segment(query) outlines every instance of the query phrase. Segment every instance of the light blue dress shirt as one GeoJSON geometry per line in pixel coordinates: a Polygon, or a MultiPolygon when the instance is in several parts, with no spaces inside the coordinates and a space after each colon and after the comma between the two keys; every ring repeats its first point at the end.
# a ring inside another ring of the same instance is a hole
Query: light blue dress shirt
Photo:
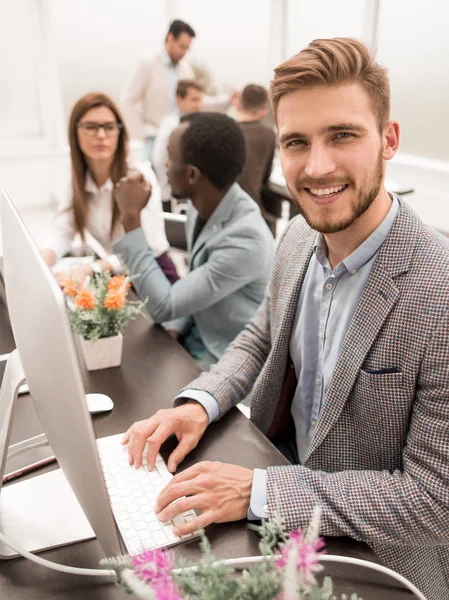
{"type": "MultiPolygon", "coordinates": [[[[322,234],[317,235],[313,253],[302,285],[290,341],[290,354],[298,381],[291,409],[296,431],[296,443],[300,463],[304,462],[319,418],[324,398],[351,320],[381,247],[391,229],[399,209],[398,198],[393,197],[391,208],[385,218],[375,231],[353,252],[332,270],[328,260],[325,240],[322,234]]],[[[248,518],[267,518],[266,470],[255,469],[248,518]]],[[[186,390],[175,399],[175,403],[181,403],[186,396],[201,403],[208,413],[210,422],[218,418],[219,412],[217,401],[207,392],[195,390],[186,390]]]]}

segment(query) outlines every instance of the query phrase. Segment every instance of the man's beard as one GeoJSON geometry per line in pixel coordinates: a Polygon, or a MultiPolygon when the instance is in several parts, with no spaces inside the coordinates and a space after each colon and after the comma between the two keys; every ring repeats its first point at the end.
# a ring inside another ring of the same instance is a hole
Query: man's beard
{"type": "MultiPolygon", "coordinates": [[[[287,186],[292,196],[293,201],[299,212],[304,218],[309,226],[313,229],[324,234],[330,234],[345,230],[357,219],[368,210],[378,195],[380,190],[383,178],[383,164],[382,153],[379,152],[376,168],[372,177],[365,188],[361,190],[357,197],[351,204],[351,213],[347,216],[338,221],[334,220],[327,221],[323,218],[314,220],[313,216],[305,211],[294,191],[287,186]]],[[[327,181],[324,178],[314,185],[332,187],[337,182],[327,181]]],[[[325,204],[322,208],[323,212],[326,208],[325,204]]],[[[307,188],[314,187],[313,183],[307,188]]],[[[349,183],[354,187],[352,181],[349,183]]],[[[304,185],[299,186],[304,189],[304,185]]]]}

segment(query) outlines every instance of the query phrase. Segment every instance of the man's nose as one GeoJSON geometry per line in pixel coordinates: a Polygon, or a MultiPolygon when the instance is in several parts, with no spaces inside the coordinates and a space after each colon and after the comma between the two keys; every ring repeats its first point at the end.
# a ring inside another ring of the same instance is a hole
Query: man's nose
{"type": "Polygon", "coordinates": [[[310,177],[316,179],[323,177],[335,171],[335,162],[331,152],[323,146],[316,146],[311,148],[309,152],[305,169],[305,174],[310,177]]]}

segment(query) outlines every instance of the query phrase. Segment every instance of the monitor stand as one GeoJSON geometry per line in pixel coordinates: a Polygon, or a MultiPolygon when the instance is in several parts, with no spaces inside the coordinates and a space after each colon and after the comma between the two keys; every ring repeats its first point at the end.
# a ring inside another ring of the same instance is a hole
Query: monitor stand
{"type": "MultiPolygon", "coordinates": [[[[20,386],[24,383],[25,379],[18,352],[14,350],[10,355],[7,362],[0,391],[0,531],[19,547],[30,552],[40,551],[77,542],[96,537],[74,494],[61,469],[56,470],[16,483],[12,483],[2,488],[2,483],[9,447],[15,404],[20,386]]],[[[8,547],[0,541],[0,559],[7,559],[19,556],[18,552],[8,547]]],[[[20,447],[21,442],[14,447],[20,447]]]]}

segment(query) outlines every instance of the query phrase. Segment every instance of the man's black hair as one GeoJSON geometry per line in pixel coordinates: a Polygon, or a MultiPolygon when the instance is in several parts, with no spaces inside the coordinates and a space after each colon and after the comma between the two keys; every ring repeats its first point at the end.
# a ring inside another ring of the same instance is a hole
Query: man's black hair
{"type": "Polygon", "coordinates": [[[197,37],[196,36],[195,32],[192,27],[185,22],[177,19],[173,21],[170,25],[167,35],[171,33],[176,40],[182,33],[186,33],[193,38],[197,37]]]}
{"type": "Polygon", "coordinates": [[[246,155],[245,139],[240,127],[236,121],[224,114],[209,112],[198,112],[185,115],[179,119],[181,123],[189,122],[189,126],[183,134],[180,141],[182,155],[184,163],[196,166],[209,181],[220,190],[226,190],[234,183],[245,165],[246,155]]]}

